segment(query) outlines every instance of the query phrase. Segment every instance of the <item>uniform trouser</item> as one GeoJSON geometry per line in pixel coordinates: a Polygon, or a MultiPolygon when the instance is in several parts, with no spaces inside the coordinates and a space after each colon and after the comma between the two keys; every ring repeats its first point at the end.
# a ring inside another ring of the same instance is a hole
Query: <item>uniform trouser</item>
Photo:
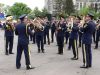
{"type": "Polygon", "coordinates": [[[100,37],[100,32],[97,32],[96,37],[96,44],[95,48],[98,48],[98,45],[100,37]]]}
{"type": "Polygon", "coordinates": [[[95,37],[96,33],[95,35],[96,32],[94,30],[93,34],[93,38],[94,44],[96,42],[95,37]]]}
{"type": "Polygon", "coordinates": [[[46,35],[48,40],[48,45],[50,43],[49,32],[48,33],[44,33],[44,44],[46,44],[46,35]]]}
{"type": "Polygon", "coordinates": [[[71,39],[71,44],[73,52],[74,57],[77,58],[78,58],[78,53],[77,40],[75,39],[71,39]]]}
{"type": "Polygon", "coordinates": [[[67,44],[69,36],[69,33],[67,31],[65,34],[66,41],[66,45],[67,44]]]}
{"type": "Polygon", "coordinates": [[[13,46],[13,42],[14,36],[6,36],[5,39],[6,37],[5,47],[6,45],[5,49],[6,47],[6,53],[8,53],[8,45],[9,47],[9,53],[12,53],[13,46]]]}
{"type": "Polygon", "coordinates": [[[26,65],[29,66],[30,64],[30,52],[28,46],[28,44],[24,45],[18,44],[17,46],[17,50],[16,63],[16,67],[20,67],[21,65],[20,60],[21,62],[21,56],[24,49],[25,61],[26,59],[26,65]]]}
{"type": "Polygon", "coordinates": [[[82,48],[83,58],[83,62],[84,66],[92,66],[92,55],[91,48],[91,44],[82,44],[82,48]]]}
{"type": "Polygon", "coordinates": [[[69,37],[69,44],[68,49],[71,49],[72,45],[71,44],[71,39],[69,37]]]}
{"type": "Polygon", "coordinates": [[[81,37],[82,39],[82,34],[79,34],[79,47],[81,47],[82,43],[81,37]]]}
{"type": "Polygon", "coordinates": [[[33,37],[33,43],[35,43],[36,39],[36,34],[34,32],[33,37]]]}
{"type": "Polygon", "coordinates": [[[53,43],[54,41],[54,35],[55,31],[51,30],[51,37],[53,43]]]}
{"type": "Polygon", "coordinates": [[[44,49],[43,36],[41,35],[36,35],[36,40],[38,49],[40,49],[41,46],[41,50],[45,50],[44,49]]]}
{"type": "Polygon", "coordinates": [[[58,37],[57,35],[57,40],[58,48],[58,52],[59,54],[63,53],[63,49],[64,41],[64,37],[62,36],[63,37],[58,37]]]}

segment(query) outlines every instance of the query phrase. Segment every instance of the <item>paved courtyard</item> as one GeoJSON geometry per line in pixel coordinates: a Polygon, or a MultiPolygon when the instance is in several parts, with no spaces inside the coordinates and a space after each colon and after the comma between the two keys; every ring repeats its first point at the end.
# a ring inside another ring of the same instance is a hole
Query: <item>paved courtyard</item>
{"type": "Polygon", "coordinates": [[[80,47],[79,50],[79,60],[75,61],[70,60],[71,57],[73,57],[72,51],[67,50],[67,45],[64,46],[64,55],[59,55],[57,54],[57,50],[56,41],[55,43],[51,43],[51,45],[45,45],[45,49],[46,53],[44,54],[42,53],[38,54],[37,51],[37,46],[31,42],[30,42],[31,58],[31,62],[32,66],[36,67],[35,69],[31,70],[26,70],[24,54],[22,55],[22,59],[21,63],[22,63],[21,69],[17,70],[15,65],[16,63],[16,58],[17,42],[17,37],[16,35],[14,41],[14,45],[13,52],[16,54],[7,56],[3,53],[5,52],[4,49],[5,49],[4,46],[4,31],[2,30],[0,30],[0,75],[100,75],[100,42],[99,45],[99,49],[97,50],[94,49],[94,44],[92,44],[93,58],[93,64],[92,68],[88,69],[80,69],[80,67],[82,64],[82,52],[80,47]]]}

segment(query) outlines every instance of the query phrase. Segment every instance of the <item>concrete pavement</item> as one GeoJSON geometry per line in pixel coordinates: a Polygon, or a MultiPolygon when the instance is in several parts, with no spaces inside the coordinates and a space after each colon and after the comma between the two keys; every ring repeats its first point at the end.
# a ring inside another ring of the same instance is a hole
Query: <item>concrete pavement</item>
{"type": "Polygon", "coordinates": [[[93,64],[92,68],[88,69],[82,69],[78,68],[82,65],[82,52],[80,47],[79,50],[79,60],[75,61],[70,60],[71,57],[73,57],[72,51],[68,51],[67,49],[67,45],[65,45],[64,50],[64,55],[59,55],[55,53],[57,53],[57,49],[56,42],[55,43],[51,43],[51,45],[45,45],[45,49],[46,53],[44,54],[42,53],[38,54],[37,51],[37,46],[33,44],[31,44],[33,42],[30,42],[31,57],[31,62],[32,66],[36,67],[35,69],[27,71],[26,69],[25,62],[24,54],[22,55],[22,59],[21,63],[22,63],[21,69],[17,70],[15,65],[16,63],[16,56],[17,42],[17,38],[15,35],[14,43],[14,47],[13,52],[15,53],[14,55],[10,55],[8,56],[4,55],[4,31],[1,31],[0,29],[0,75],[99,75],[100,73],[100,45],[99,43],[99,48],[98,50],[94,50],[94,44],[92,44],[93,56],[93,64]]]}

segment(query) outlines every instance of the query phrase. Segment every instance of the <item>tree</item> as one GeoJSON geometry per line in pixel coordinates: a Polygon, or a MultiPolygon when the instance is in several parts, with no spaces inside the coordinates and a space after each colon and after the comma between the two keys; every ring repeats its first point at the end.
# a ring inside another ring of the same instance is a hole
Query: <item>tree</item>
{"type": "Polygon", "coordinates": [[[55,0],[56,5],[55,8],[57,13],[60,13],[62,11],[63,1],[64,0],[55,0]]]}
{"type": "Polygon", "coordinates": [[[87,15],[89,11],[89,7],[84,7],[80,9],[79,14],[82,15],[87,15]]]}
{"type": "Polygon", "coordinates": [[[63,3],[63,12],[64,10],[66,14],[67,13],[69,15],[74,12],[74,9],[73,0],[64,0],[63,3]]]}
{"type": "Polygon", "coordinates": [[[31,10],[28,6],[27,8],[27,5],[22,3],[18,3],[16,2],[10,9],[12,15],[16,17],[16,20],[20,15],[24,14],[28,14],[32,11],[31,10]]]}
{"type": "Polygon", "coordinates": [[[39,7],[35,7],[33,11],[33,14],[36,16],[34,17],[41,16],[42,13],[41,12],[38,8],[39,7]]]}
{"type": "Polygon", "coordinates": [[[69,15],[74,12],[74,9],[73,0],[55,0],[56,4],[56,9],[58,13],[63,12],[64,12],[69,15]]]}
{"type": "Polygon", "coordinates": [[[6,5],[4,8],[4,12],[6,15],[11,14],[10,8],[12,8],[10,6],[6,5]]]}
{"type": "Polygon", "coordinates": [[[0,3],[0,12],[3,12],[4,4],[0,3]]]}
{"type": "Polygon", "coordinates": [[[46,8],[44,8],[43,10],[42,8],[41,16],[45,17],[48,13],[49,14],[46,8]]]}

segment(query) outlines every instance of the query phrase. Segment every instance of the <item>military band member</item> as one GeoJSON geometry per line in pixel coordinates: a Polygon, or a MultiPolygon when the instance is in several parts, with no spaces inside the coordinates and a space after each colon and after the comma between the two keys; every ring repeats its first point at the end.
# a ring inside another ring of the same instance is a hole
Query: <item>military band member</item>
{"type": "Polygon", "coordinates": [[[79,27],[78,26],[80,22],[80,18],[81,17],[77,16],[74,23],[73,24],[72,31],[71,29],[70,38],[69,36],[71,44],[73,52],[74,57],[70,59],[74,60],[78,60],[78,50],[77,43],[78,35],[79,27]]]}
{"type": "Polygon", "coordinates": [[[6,55],[10,54],[14,54],[12,51],[13,47],[13,43],[14,35],[14,28],[13,21],[12,23],[13,17],[11,15],[7,15],[6,18],[6,22],[4,26],[5,32],[5,50],[6,48],[5,53],[6,55]],[[9,45],[9,50],[8,48],[9,45]]]}
{"type": "Polygon", "coordinates": [[[34,19],[33,24],[34,22],[35,27],[36,37],[36,41],[38,49],[38,53],[40,53],[42,51],[43,54],[44,52],[44,41],[43,43],[44,32],[43,21],[40,19],[36,19],[38,18],[34,19]]]}
{"type": "Polygon", "coordinates": [[[30,31],[27,25],[27,16],[28,15],[24,14],[23,15],[19,17],[21,21],[21,23],[20,23],[16,26],[15,33],[17,36],[18,34],[18,39],[17,50],[16,63],[16,68],[19,69],[20,69],[21,65],[21,56],[23,51],[24,51],[26,63],[26,68],[27,70],[32,69],[33,69],[35,68],[31,66],[30,59],[30,53],[28,45],[29,45],[29,34],[33,35],[32,34],[31,29],[30,31]]]}
{"type": "Polygon", "coordinates": [[[46,44],[46,38],[47,36],[48,44],[49,45],[50,45],[50,41],[49,34],[50,27],[50,23],[47,18],[45,18],[44,23],[44,44],[46,44]]]}
{"type": "Polygon", "coordinates": [[[95,49],[98,49],[98,44],[100,40],[100,20],[97,21],[96,32],[96,40],[95,45],[95,49]]]}
{"type": "Polygon", "coordinates": [[[57,40],[58,50],[58,54],[63,55],[63,51],[64,43],[64,34],[66,30],[66,23],[64,23],[64,18],[61,18],[61,20],[59,24],[58,22],[57,33],[57,40]]]}
{"type": "Polygon", "coordinates": [[[88,14],[85,19],[85,23],[86,22],[83,26],[83,30],[81,31],[83,31],[82,40],[82,46],[83,60],[83,66],[79,67],[82,68],[88,68],[92,67],[92,53],[91,49],[92,37],[93,33],[95,29],[95,24],[92,19],[93,19],[94,15],[92,13],[88,13],[88,14]]]}
{"type": "Polygon", "coordinates": [[[51,41],[53,44],[54,40],[54,36],[56,29],[56,22],[54,18],[53,18],[51,22],[51,41]]]}

